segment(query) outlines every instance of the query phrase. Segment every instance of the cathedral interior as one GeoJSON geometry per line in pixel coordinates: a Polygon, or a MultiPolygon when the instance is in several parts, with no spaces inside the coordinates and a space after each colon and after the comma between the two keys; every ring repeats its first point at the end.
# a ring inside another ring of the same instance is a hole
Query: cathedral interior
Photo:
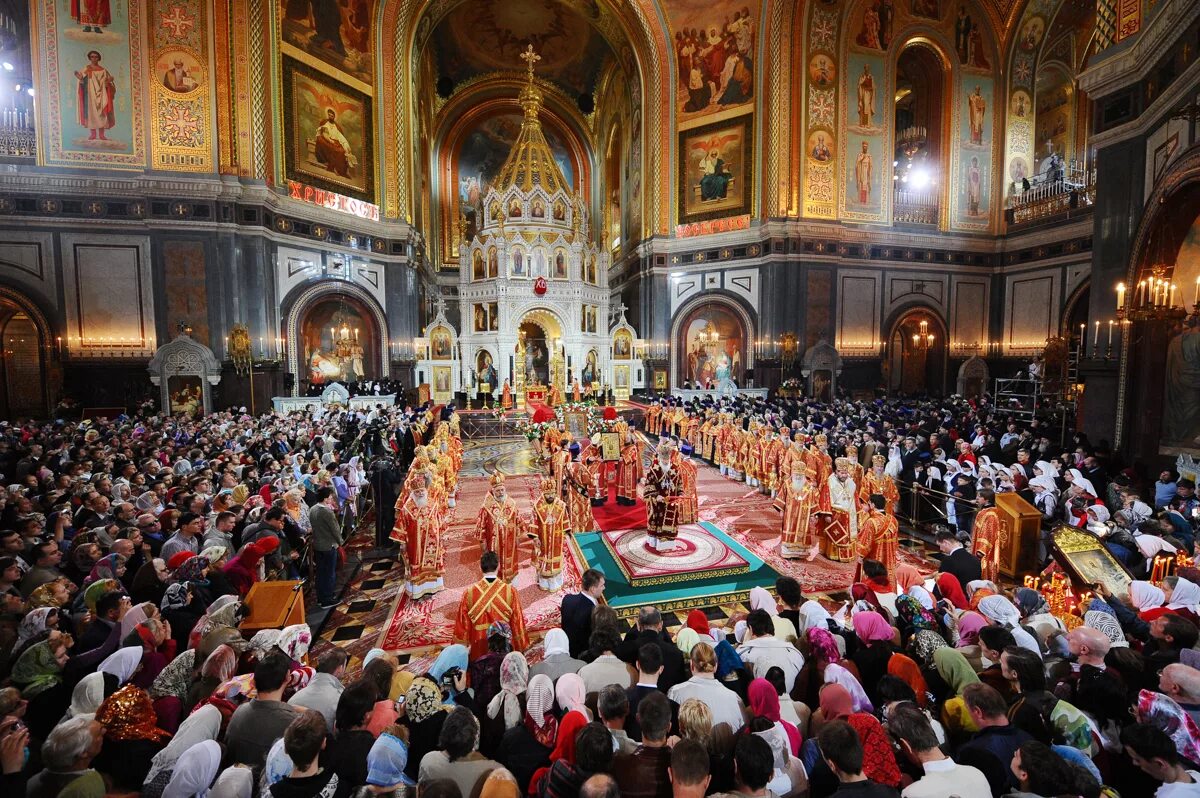
{"type": "Polygon", "coordinates": [[[1173,458],[1198,446],[1200,411],[1192,328],[1200,314],[1199,4],[1185,0],[356,0],[2,0],[0,13],[0,263],[0,417],[44,417],[63,401],[127,409],[160,398],[184,409],[266,405],[341,380],[393,380],[432,399],[467,401],[517,381],[641,396],[732,381],[739,387],[798,393],[978,395],[1038,363],[1049,400],[1070,408],[1078,428],[1137,459],[1173,458]],[[186,360],[199,378],[147,379],[186,360]],[[183,331],[200,347],[193,352],[159,352],[183,331]]]}

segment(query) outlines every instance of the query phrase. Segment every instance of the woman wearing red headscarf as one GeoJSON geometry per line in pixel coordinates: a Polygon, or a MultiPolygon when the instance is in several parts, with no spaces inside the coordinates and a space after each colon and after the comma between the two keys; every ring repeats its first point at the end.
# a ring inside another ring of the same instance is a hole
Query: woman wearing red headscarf
{"type": "Polygon", "coordinates": [[[239,554],[231,559],[223,568],[223,572],[230,583],[238,592],[239,597],[245,598],[251,588],[259,579],[259,565],[264,556],[275,551],[279,545],[279,538],[268,536],[246,546],[239,554]]]}
{"type": "Polygon", "coordinates": [[[563,717],[558,726],[555,746],[550,756],[551,766],[542,768],[535,772],[530,782],[528,794],[532,796],[575,795],[583,781],[576,778],[575,760],[576,736],[581,729],[589,723],[587,717],[577,710],[572,710],[563,717]],[[570,789],[569,784],[575,784],[575,790],[570,789]]]}
{"type": "Polygon", "coordinates": [[[936,590],[940,597],[949,600],[956,609],[965,610],[969,608],[967,599],[957,578],[950,573],[944,572],[939,574],[936,580],[936,590]]]}
{"type": "Polygon", "coordinates": [[[800,732],[795,725],[781,718],[779,697],[774,687],[766,679],[756,678],[750,684],[748,690],[749,708],[753,716],[766,718],[784,731],[787,735],[791,756],[798,756],[802,740],[800,732]]]}
{"type": "MultiPolygon", "coordinates": [[[[901,774],[886,731],[877,719],[869,713],[853,711],[853,698],[847,689],[840,684],[833,683],[822,686],[819,700],[821,713],[826,720],[844,720],[857,732],[863,748],[863,763],[862,772],[868,779],[897,788],[901,782],[901,774]]],[[[809,777],[811,794],[830,794],[838,788],[837,778],[824,762],[815,736],[805,741],[801,753],[801,758],[809,777]]]]}

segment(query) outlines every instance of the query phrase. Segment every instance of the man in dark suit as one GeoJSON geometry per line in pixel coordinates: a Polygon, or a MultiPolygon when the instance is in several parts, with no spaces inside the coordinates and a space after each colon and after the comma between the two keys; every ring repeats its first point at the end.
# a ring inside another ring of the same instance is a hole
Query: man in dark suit
{"type": "Polygon", "coordinates": [[[590,567],[581,575],[581,593],[564,596],[561,605],[561,626],[568,636],[570,656],[576,658],[588,649],[592,626],[592,612],[602,599],[605,587],[605,578],[602,572],[590,567]]]}
{"type": "Polygon", "coordinates": [[[939,527],[936,536],[936,540],[943,557],[938,572],[946,572],[955,576],[966,594],[966,587],[968,583],[982,578],[982,571],[980,559],[965,549],[953,531],[948,527],[939,527]]]}
{"type": "Polygon", "coordinates": [[[649,642],[659,647],[662,656],[663,670],[658,679],[658,689],[664,693],[668,692],[671,687],[685,680],[684,663],[682,654],[678,648],[663,631],[663,619],[658,609],[653,606],[646,606],[641,608],[636,629],[630,630],[615,653],[623,661],[632,664],[637,660],[639,648],[649,642]]]}

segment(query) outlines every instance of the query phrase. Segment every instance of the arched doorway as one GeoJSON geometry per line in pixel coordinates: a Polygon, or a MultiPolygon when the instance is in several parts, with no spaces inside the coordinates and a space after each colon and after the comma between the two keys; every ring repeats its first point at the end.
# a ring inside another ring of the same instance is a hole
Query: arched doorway
{"type": "Polygon", "coordinates": [[[48,329],[44,316],[28,300],[12,291],[0,289],[0,418],[45,417],[49,409],[49,396],[48,329]]]}
{"type": "Polygon", "coordinates": [[[893,221],[910,224],[938,225],[940,200],[948,183],[946,168],[948,151],[943,134],[943,119],[945,115],[946,76],[949,70],[948,63],[942,54],[926,41],[916,40],[906,45],[897,59],[893,114],[895,135],[893,187],[893,221]]]}
{"type": "Polygon", "coordinates": [[[543,308],[534,308],[520,315],[517,327],[518,335],[523,342],[525,353],[525,384],[539,383],[548,387],[552,382],[565,392],[566,382],[563,348],[563,325],[555,313],[543,308]]]}
{"type": "Polygon", "coordinates": [[[1090,303],[1090,279],[1080,285],[1069,297],[1065,311],[1062,316],[1060,335],[1066,340],[1070,342],[1070,348],[1078,353],[1082,340],[1088,319],[1090,303]]]}
{"type": "Polygon", "coordinates": [[[312,302],[303,312],[298,325],[298,354],[301,359],[301,377],[308,385],[324,385],[334,382],[351,382],[359,380],[380,378],[379,365],[381,346],[380,330],[370,309],[358,298],[346,295],[327,295],[312,302]]]}
{"type": "Polygon", "coordinates": [[[0,337],[3,353],[3,398],[4,406],[0,414],[7,419],[28,416],[40,417],[46,414],[44,349],[36,324],[27,313],[9,300],[1,300],[0,305],[0,337]]]}
{"type": "Polygon", "coordinates": [[[750,334],[744,319],[733,307],[722,302],[705,302],[696,306],[684,315],[677,327],[677,337],[674,344],[678,357],[675,378],[675,387],[682,387],[686,384],[695,387],[716,386],[726,373],[740,387],[747,386],[746,372],[749,354],[747,350],[750,334]]]}
{"type": "Polygon", "coordinates": [[[945,326],[936,314],[925,308],[914,308],[904,313],[894,324],[888,339],[887,362],[887,387],[890,392],[896,392],[906,395],[943,395],[945,387],[946,357],[946,339],[945,326]]]}

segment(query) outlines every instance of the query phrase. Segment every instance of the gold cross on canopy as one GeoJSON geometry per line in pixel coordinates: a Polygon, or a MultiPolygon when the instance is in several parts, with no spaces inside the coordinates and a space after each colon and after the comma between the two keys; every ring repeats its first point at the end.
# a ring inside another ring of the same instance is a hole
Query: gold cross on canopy
{"type": "Polygon", "coordinates": [[[536,62],[541,60],[541,56],[534,51],[532,44],[528,44],[526,51],[519,56],[522,60],[526,61],[527,65],[528,75],[532,80],[534,66],[536,62]]]}

